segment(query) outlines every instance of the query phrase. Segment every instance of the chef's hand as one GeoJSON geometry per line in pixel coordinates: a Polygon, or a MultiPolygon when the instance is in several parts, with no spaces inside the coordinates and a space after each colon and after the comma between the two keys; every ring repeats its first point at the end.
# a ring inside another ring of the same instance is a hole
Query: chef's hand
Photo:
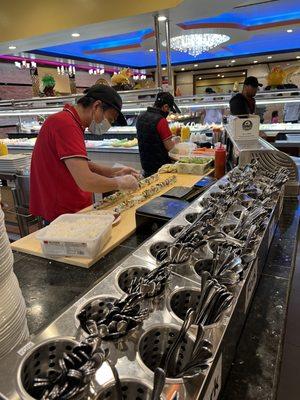
{"type": "Polygon", "coordinates": [[[118,176],[114,178],[117,182],[118,189],[121,190],[137,190],[139,187],[137,179],[132,175],[126,175],[122,176],[118,176]]]}
{"type": "Polygon", "coordinates": [[[123,167],[118,170],[118,171],[114,173],[114,176],[121,176],[128,175],[132,175],[137,178],[139,178],[141,176],[140,172],[134,169],[135,168],[127,167],[123,167]]]}

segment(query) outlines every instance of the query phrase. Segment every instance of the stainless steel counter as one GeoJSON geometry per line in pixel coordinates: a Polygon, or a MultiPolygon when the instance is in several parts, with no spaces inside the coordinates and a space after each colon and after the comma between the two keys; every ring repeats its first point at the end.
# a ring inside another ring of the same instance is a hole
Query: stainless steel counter
{"type": "MultiPolygon", "coordinates": [[[[151,246],[162,241],[171,242],[175,240],[170,233],[170,229],[175,225],[183,225],[188,226],[187,214],[200,212],[203,207],[198,203],[216,191],[223,180],[215,185],[176,218],[170,222],[140,247],[103,280],[70,307],[45,330],[16,352],[11,353],[0,367],[0,387],[3,394],[9,399],[29,399],[28,395],[24,394],[24,388],[21,382],[26,374],[24,370],[26,362],[31,354],[35,355],[63,340],[67,343],[69,337],[79,338],[84,336],[75,319],[75,313],[97,296],[104,301],[108,298],[114,297],[119,298],[124,294],[122,282],[125,272],[133,268],[152,270],[157,267],[155,259],[150,250],[151,246]],[[63,339],[57,340],[60,336],[67,336],[63,339]]],[[[248,312],[249,306],[270,246],[276,225],[282,209],[282,191],[272,212],[268,224],[260,238],[256,258],[246,271],[242,281],[231,290],[234,295],[234,305],[226,312],[219,323],[206,328],[205,335],[213,344],[213,359],[206,372],[198,375],[196,379],[185,381],[181,379],[168,379],[164,391],[164,399],[173,391],[179,391],[179,399],[194,400],[200,398],[206,400],[217,399],[224,382],[233,357],[236,342],[248,312]]],[[[153,336],[164,336],[173,330],[178,331],[181,326],[181,322],[170,302],[175,293],[183,289],[201,289],[201,280],[197,274],[187,274],[191,267],[186,266],[185,270],[174,269],[165,296],[153,301],[145,300],[147,305],[151,310],[151,314],[140,329],[134,332],[123,341],[117,342],[103,342],[103,346],[109,348],[112,360],[116,365],[122,378],[143,384],[150,389],[154,375],[147,366],[147,358],[156,354],[154,345],[147,352],[144,346],[146,338],[151,342],[153,336]]],[[[112,383],[112,378],[104,364],[95,375],[94,390],[102,390],[112,383]]],[[[187,341],[187,348],[192,343],[195,337],[195,331],[191,328],[187,341]]]]}

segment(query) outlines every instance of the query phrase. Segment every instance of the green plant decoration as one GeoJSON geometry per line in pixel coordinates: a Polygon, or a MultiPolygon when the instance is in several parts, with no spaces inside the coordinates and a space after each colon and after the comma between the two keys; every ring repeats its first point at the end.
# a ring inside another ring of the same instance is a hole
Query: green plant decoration
{"type": "Polygon", "coordinates": [[[54,77],[51,75],[44,75],[42,79],[43,87],[43,88],[47,88],[49,87],[54,88],[56,82],[55,81],[54,77]]]}

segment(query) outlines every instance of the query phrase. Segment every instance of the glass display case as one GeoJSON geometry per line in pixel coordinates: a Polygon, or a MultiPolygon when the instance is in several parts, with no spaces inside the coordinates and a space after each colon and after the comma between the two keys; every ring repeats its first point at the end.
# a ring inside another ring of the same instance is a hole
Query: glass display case
{"type": "MultiPolygon", "coordinates": [[[[41,125],[47,116],[60,111],[65,103],[75,103],[81,94],[61,97],[39,98],[11,101],[0,101],[0,136],[9,138],[8,144],[9,148],[21,150],[30,150],[33,146],[41,125]],[[5,131],[1,131],[1,127],[5,126],[5,131]]],[[[295,119],[300,119],[300,90],[290,90],[259,92],[256,97],[256,109],[261,121],[260,129],[268,140],[278,146],[291,147],[299,149],[300,135],[300,122],[296,123],[295,119]],[[274,110],[278,112],[277,123],[272,123],[272,114],[274,110]],[[293,117],[293,123],[285,122],[291,113],[293,117]]],[[[98,136],[86,133],[87,147],[93,151],[98,150],[102,152],[110,150],[115,152],[138,153],[137,145],[133,140],[136,136],[135,124],[138,115],[152,105],[156,95],[160,89],[143,90],[120,92],[123,99],[123,111],[127,119],[128,127],[113,127],[99,140],[98,136]],[[126,147],[122,146],[122,142],[126,143],[126,147]]],[[[220,94],[216,93],[211,94],[177,97],[176,102],[182,113],[168,116],[170,125],[180,129],[184,125],[188,125],[191,132],[205,132],[212,131],[212,127],[216,124],[220,126],[225,118],[229,115],[229,101],[234,94],[220,94]]]]}

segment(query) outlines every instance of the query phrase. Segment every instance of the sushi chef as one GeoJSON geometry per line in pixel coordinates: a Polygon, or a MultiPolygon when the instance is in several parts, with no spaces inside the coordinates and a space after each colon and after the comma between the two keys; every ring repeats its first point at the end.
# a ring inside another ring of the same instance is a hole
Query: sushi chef
{"type": "Polygon", "coordinates": [[[84,130],[88,127],[91,132],[106,132],[113,123],[117,125],[126,125],[126,120],[121,112],[122,100],[120,96],[113,88],[103,85],[95,85],[85,91],[84,96],[79,99],[76,105],[65,105],[63,110],[48,117],[42,126],[37,139],[32,156],[30,179],[30,211],[33,215],[42,217],[46,222],[50,222],[59,216],[66,213],[74,213],[92,204],[92,193],[103,193],[118,190],[134,190],[138,188],[137,171],[129,167],[122,167],[114,168],[91,162],[88,158],[84,138],[84,130]]]}
{"type": "Polygon", "coordinates": [[[235,95],[231,98],[230,103],[230,111],[232,115],[242,115],[255,114],[256,106],[255,97],[259,87],[264,86],[258,82],[257,78],[253,76],[250,76],[245,79],[242,92],[235,95]]]}
{"type": "Polygon", "coordinates": [[[180,113],[180,111],[176,105],[173,96],[167,92],[160,92],[157,96],[154,104],[152,107],[148,107],[146,111],[139,116],[136,123],[138,143],[141,162],[144,172],[144,176],[147,177],[157,172],[159,168],[163,165],[171,162],[168,152],[175,146],[175,142],[173,140],[171,131],[168,124],[167,117],[171,111],[175,113],[180,113]]]}

